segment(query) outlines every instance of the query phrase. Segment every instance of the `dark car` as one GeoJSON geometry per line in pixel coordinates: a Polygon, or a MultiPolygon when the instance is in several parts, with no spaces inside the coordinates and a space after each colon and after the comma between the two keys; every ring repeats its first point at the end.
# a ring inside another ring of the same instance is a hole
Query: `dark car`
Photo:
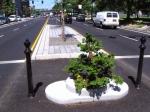
{"type": "Polygon", "coordinates": [[[1,25],[4,24],[10,23],[10,21],[8,17],[0,16],[0,23],[1,25]]]}
{"type": "Polygon", "coordinates": [[[6,20],[4,16],[0,16],[0,25],[7,23],[6,22],[6,20]]]}
{"type": "Polygon", "coordinates": [[[71,24],[72,22],[72,15],[66,15],[64,18],[66,24],[71,24]]]}
{"type": "Polygon", "coordinates": [[[80,21],[84,22],[85,20],[85,15],[83,14],[78,14],[76,18],[76,21],[80,21]]]}
{"type": "Polygon", "coordinates": [[[6,22],[7,23],[5,24],[10,23],[10,19],[7,17],[5,17],[6,22]]]}

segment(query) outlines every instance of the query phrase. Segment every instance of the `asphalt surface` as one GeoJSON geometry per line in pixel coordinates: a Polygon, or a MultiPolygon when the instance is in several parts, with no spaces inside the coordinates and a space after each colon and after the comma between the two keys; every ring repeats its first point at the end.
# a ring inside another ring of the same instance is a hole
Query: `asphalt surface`
{"type": "MultiPolygon", "coordinates": [[[[150,40],[149,36],[144,34],[132,32],[133,31],[128,31],[120,29],[119,28],[115,30],[108,28],[103,29],[95,27],[94,28],[92,24],[84,23],[86,22],[81,22],[73,21],[73,22],[70,26],[70,24],[67,25],[73,28],[79,32],[83,35],[85,35],[85,33],[89,33],[96,37],[98,39],[96,40],[102,41],[103,45],[103,49],[108,52],[108,53],[113,54],[116,56],[130,56],[139,55],[140,51],[139,47],[141,43],[140,44],[140,40],[141,36],[145,36],[147,41],[146,41],[145,45],[146,45],[145,53],[143,54],[148,55],[150,55],[150,40]]],[[[138,58],[131,58],[127,59],[120,59],[120,66],[124,67],[128,67],[132,68],[132,76],[135,77],[137,76],[137,72],[138,66],[137,68],[138,62],[138,58]],[[123,64],[121,63],[122,61],[123,63],[123,64]]],[[[150,87],[150,75],[149,71],[150,61],[150,57],[144,59],[143,70],[143,75],[142,80],[146,85],[150,87]]]]}
{"type": "Polygon", "coordinates": [[[88,23],[80,22],[73,21],[73,22],[70,26],[79,32],[83,35],[85,35],[85,33],[89,33],[96,37],[98,40],[102,41],[104,48],[107,52],[112,53],[117,56],[130,55],[135,55],[139,54],[139,49],[140,41],[141,36],[146,36],[147,40],[146,44],[147,48],[145,52],[145,54],[148,54],[149,56],[150,46],[150,39],[148,35],[145,35],[140,33],[130,32],[125,30],[119,29],[114,30],[109,28],[102,29],[97,27],[93,27],[93,25],[88,23]]]}
{"type": "MultiPolygon", "coordinates": [[[[140,52],[139,45],[140,47],[140,40],[141,36],[145,36],[147,40],[146,43],[145,55],[150,55],[150,39],[148,35],[140,34],[142,33],[137,33],[120,29],[119,28],[115,30],[110,28],[100,29],[102,28],[95,27],[91,24],[89,24],[85,22],[81,22],[73,21],[73,23],[71,24],[65,24],[73,28],[77,31],[83,35],[85,35],[85,33],[89,33],[96,37],[98,39],[96,40],[102,41],[103,45],[103,49],[108,52],[108,53],[113,54],[116,56],[132,56],[136,55],[138,56],[140,52]]],[[[119,59],[120,62],[120,66],[127,67],[131,66],[130,67],[132,74],[133,78],[137,76],[137,72],[138,66],[137,68],[138,62],[138,58],[126,58],[124,59],[119,59]],[[122,63],[123,61],[123,65],[122,63]]],[[[142,80],[146,85],[150,87],[150,76],[149,71],[150,61],[150,57],[144,59],[143,70],[143,75],[142,80]]],[[[60,24],[59,21],[59,19],[54,18],[50,18],[49,24],[60,24]]]]}
{"type": "Polygon", "coordinates": [[[41,18],[36,18],[25,22],[21,22],[17,24],[6,26],[8,27],[0,28],[0,55],[1,53],[0,57],[0,61],[17,60],[23,59],[25,57],[24,54],[24,48],[25,50],[24,43],[27,38],[31,41],[31,44],[41,29],[45,21],[45,18],[41,18]]]}
{"type": "MultiPolygon", "coordinates": [[[[27,82],[26,75],[25,64],[0,65],[0,69],[1,73],[0,82],[1,87],[0,90],[0,111],[3,112],[101,112],[149,112],[150,110],[150,99],[149,101],[150,95],[150,89],[148,88],[143,84],[140,90],[136,90],[132,82],[127,76],[132,75],[131,71],[127,69],[125,69],[117,65],[116,71],[123,76],[124,80],[128,83],[129,87],[129,92],[127,96],[122,99],[115,101],[94,102],[88,103],[81,103],[69,105],[59,105],[52,102],[47,99],[44,92],[47,85],[53,82],[61,80],[65,80],[67,78],[68,74],[64,72],[64,68],[68,62],[68,59],[62,59],[60,60],[49,60],[32,62],[34,88],[39,82],[43,83],[43,85],[39,87],[39,88],[34,98],[28,98],[27,95],[27,82]],[[6,68],[10,70],[9,71],[2,68],[6,68]],[[14,72],[14,68],[18,70],[14,72]]],[[[59,91],[62,92],[64,91],[59,91]]]]}
{"type": "MultiPolygon", "coordinates": [[[[124,80],[129,86],[129,92],[127,96],[122,99],[114,101],[95,102],[87,103],[81,103],[69,105],[59,105],[52,102],[48,100],[45,96],[45,90],[46,86],[53,82],[61,80],[65,80],[68,76],[68,74],[64,72],[64,68],[67,64],[69,60],[70,59],[59,59],[57,60],[34,61],[32,61],[33,82],[34,86],[34,88],[37,90],[34,98],[31,98],[27,97],[28,93],[26,67],[25,63],[19,64],[1,64],[0,67],[0,86],[1,84],[0,93],[0,112],[101,112],[149,112],[150,110],[150,90],[149,83],[144,80],[142,81],[141,88],[140,90],[135,89],[133,82],[130,77],[131,75],[135,79],[137,68],[138,59],[124,59],[116,60],[116,70],[115,68],[116,73],[121,75],[124,79],[124,80]],[[36,88],[39,87],[38,89],[36,88]]],[[[144,66],[143,70],[145,75],[148,76],[149,72],[149,65],[150,59],[148,58],[144,60],[144,66]]],[[[82,24],[80,23],[79,22],[80,29],[80,33],[84,33],[83,29],[85,30],[82,24]]],[[[107,37],[105,38],[110,41],[107,42],[104,37],[103,40],[104,38],[106,44],[110,42],[110,46],[111,44],[113,39],[107,37]]],[[[111,36],[112,35],[114,34],[112,30],[108,29],[105,29],[109,31],[107,32],[112,32],[111,36]]],[[[111,48],[109,45],[104,45],[104,47],[108,48],[111,48]]],[[[125,40],[121,40],[129,44],[129,41],[125,40]]],[[[92,29],[92,27],[91,27],[87,29],[86,30],[90,32],[90,28],[92,29]]],[[[129,48],[125,50],[132,49],[134,50],[134,48],[129,48]]],[[[114,49],[112,46],[112,51],[110,49],[111,53],[114,49]]],[[[101,29],[96,29],[99,31],[101,32],[101,29]]],[[[75,22],[71,25],[76,25],[75,22]]],[[[53,20],[51,23],[55,24],[53,20]]],[[[17,58],[15,59],[20,59],[20,56],[17,58]]],[[[4,58],[8,59],[7,56],[4,58]]],[[[108,33],[106,32],[105,36],[108,33]]],[[[131,42],[132,44],[135,42],[131,42]]],[[[34,29],[33,26],[32,29],[34,29]]],[[[116,32],[120,30],[115,31],[116,32]]],[[[115,45],[118,46],[120,45],[115,45]]],[[[59,91],[62,92],[64,91],[59,91]]]]}

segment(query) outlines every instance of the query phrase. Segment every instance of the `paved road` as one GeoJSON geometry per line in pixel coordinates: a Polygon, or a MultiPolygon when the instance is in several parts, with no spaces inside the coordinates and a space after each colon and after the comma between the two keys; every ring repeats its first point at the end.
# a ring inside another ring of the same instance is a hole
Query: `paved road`
{"type": "Polygon", "coordinates": [[[21,22],[17,24],[11,25],[4,27],[1,26],[0,31],[0,55],[1,53],[0,57],[0,61],[19,60],[22,59],[25,57],[24,54],[24,44],[23,44],[25,40],[26,39],[28,38],[32,43],[38,33],[41,29],[45,21],[45,18],[37,18],[29,21],[23,22],[21,22]]]}
{"type": "MultiPolygon", "coordinates": [[[[34,88],[38,82],[42,82],[43,84],[39,89],[36,94],[35,98],[31,99],[30,100],[27,96],[27,88],[26,71],[26,67],[25,63],[19,64],[6,64],[0,65],[0,86],[1,84],[0,91],[0,112],[101,112],[99,111],[106,112],[149,112],[150,110],[150,99],[149,101],[150,95],[150,88],[146,85],[142,83],[142,87],[140,90],[136,90],[134,87],[133,83],[128,78],[128,76],[133,75],[135,76],[137,59],[121,59],[116,61],[116,71],[124,77],[125,82],[127,82],[130,88],[129,93],[126,97],[120,100],[114,101],[91,103],[70,105],[58,105],[46,99],[44,91],[45,91],[45,87],[49,84],[56,81],[66,79],[68,75],[64,72],[64,68],[66,64],[67,64],[69,60],[67,59],[63,59],[59,60],[52,60],[38,61],[34,61],[32,62],[33,74],[34,88]]],[[[144,71],[147,77],[147,73],[146,72],[148,68],[149,70],[149,57],[146,61],[148,66],[144,67],[144,71]]],[[[82,24],[79,26],[81,27],[80,32],[83,33],[82,30],[82,24]]],[[[54,23],[55,19],[53,19],[50,23],[54,23]]],[[[72,23],[72,27],[73,27],[77,24],[72,23]]],[[[108,38],[109,42],[112,42],[112,40],[108,38]]],[[[18,58],[13,58],[16,59],[20,59],[20,55],[18,58]]],[[[21,41],[24,42],[24,39],[21,41]]],[[[143,64],[146,65],[146,63],[143,64]]],[[[22,45],[21,43],[20,46],[22,45]]],[[[108,46],[110,45],[105,45],[108,46]]]]}
{"type": "Polygon", "coordinates": [[[150,99],[149,101],[150,95],[150,89],[143,85],[141,89],[140,90],[136,90],[133,85],[131,81],[125,76],[128,75],[132,72],[131,71],[127,71],[123,68],[119,67],[117,67],[117,71],[120,71],[120,73],[124,74],[124,78],[127,83],[128,83],[129,87],[129,94],[125,97],[122,99],[115,101],[96,102],[88,103],[82,103],[71,105],[59,105],[52,102],[48,100],[45,96],[45,92],[44,92],[47,85],[53,82],[66,79],[68,75],[64,72],[64,68],[66,64],[67,64],[69,60],[67,59],[63,59],[59,60],[52,60],[38,61],[32,62],[33,74],[34,88],[38,82],[42,82],[43,84],[39,89],[36,94],[35,98],[31,99],[27,97],[27,84],[26,77],[25,64],[18,64],[0,65],[0,72],[1,70],[0,79],[0,86],[1,84],[0,93],[0,112],[149,112],[150,108],[150,99]]]}
{"type": "MultiPolygon", "coordinates": [[[[150,87],[150,76],[149,72],[150,60],[150,39],[148,35],[146,35],[139,33],[132,32],[120,29],[115,30],[107,28],[108,29],[103,29],[95,27],[94,28],[92,24],[84,23],[86,22],[81,22],[73,21],[72,25],[68,24],[67,25],[73,28],[79,32],[83,35],[85,35],[85,33],[89,33],[96,37],[98,40],[102,41],[104,50],[115,55],[116,56],[120,56],[120,59],[116,59],[118,60],[117,62],[122,68],[126,68],[127,71],[131,71],[131,76],[136,77],[137,71],[138,60],[139,50],[140,40],[141,36],[145,36],[147,40],[146,45],[145,55],[149,56],[147,57],[149,58],[145,58],[144,62],[143,71],[143,75],[142,79],[145,84],[149,87],[150,87]]],[[[59,21],[59,19],[53,18],[51,18],[49,23],[54,24],[60,24],[59,21]]]]}
{"type": "Polygon", "coordinates": [[[148,35],[146,35],[139,33],[132,32],[120,29],[115,30],[111,29],[102,29],[95,27],[92,26],[92,24],[82,23],[84,22],[78,22],[74,21],[72,25],[68,25],[70,26],[77,30],[79,32],[84,35],[86,32],[90,33],[96,37],[97,39],[102,41],[104,46],[104,49],[108,52],[113,54],[116,56],[121,56],[121,59],[120,59],[116,62],[120,64],[119,65],[127,70],[131,71],[131,74],[129,75],[136,77],[137,72],[138,58],[137,59],[136,54],[138,57],[139,53],[139,49],[140,41],[141,36],[145,36],[147,40],[146,45],[145,55],[148,55],[148,58],[145,58],[144,62],[143,73],[143,79],[142,79],[145,84],[150,87],[150,76],[149,72],[150,60],[150,39],[148,35]],[[133,58],[130,58],[130,56],[133,56],[133,58]],[[124,56],[127,56],[125,59],[124,56]]]}

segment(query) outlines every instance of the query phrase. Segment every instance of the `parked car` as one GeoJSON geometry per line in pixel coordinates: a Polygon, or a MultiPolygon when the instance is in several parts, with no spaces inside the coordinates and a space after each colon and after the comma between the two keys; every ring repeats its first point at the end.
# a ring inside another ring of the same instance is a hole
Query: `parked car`
{"type": "Polygon", "coordinates": [[[96,17],[93,17],[93,25],[96,26],[100,26],[102,28],[105,26],[110,26],[114,28],[114,29],[118,28],[116,27],[119,26],[119,16],[118,12],[110,11],[105,11],[101,12],[97,12],[96,17]]]}
{"type": "Polygon", "coordinates": [[[4,16],[0,16],[0,25],[7,23],[6,22],[6,20],[4,16]]]}
{"type": "Polygon", "coordinates": [[[17,21],[17,16],[15,15],[11,15],[7,18],[9,18],[10,22],[14,22],[17,21]]]}
{"type": "Polygon", "coordinates": [[[17,21],[21,21],[22,20],[20,16],[17,16],[17,21]]]}
{"type": "Polygon", "coordinates": [[[72,22],[72,15],[66,15],[64,18],[66,24],[71,24],[72,22]]]}
{"type": "Polygon", "coordinates": [[[85,20],[85,15],[83,14],[78,14],[76,18],[76,21],[80,21],[84,22],[85,20]]]}

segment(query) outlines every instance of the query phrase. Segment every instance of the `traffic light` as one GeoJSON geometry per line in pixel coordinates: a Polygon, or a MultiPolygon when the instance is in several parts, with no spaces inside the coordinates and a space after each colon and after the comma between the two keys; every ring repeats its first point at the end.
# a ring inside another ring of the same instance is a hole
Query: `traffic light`
{"type": "Polygon", "coordinates": [[[32,4],[34,4],[34,1],[32,0],[32,4]]]}
{"type": "Polygon", "coordinates": [[[42,0],[41,2],[43,5],[44,1],[42,0]]]}

